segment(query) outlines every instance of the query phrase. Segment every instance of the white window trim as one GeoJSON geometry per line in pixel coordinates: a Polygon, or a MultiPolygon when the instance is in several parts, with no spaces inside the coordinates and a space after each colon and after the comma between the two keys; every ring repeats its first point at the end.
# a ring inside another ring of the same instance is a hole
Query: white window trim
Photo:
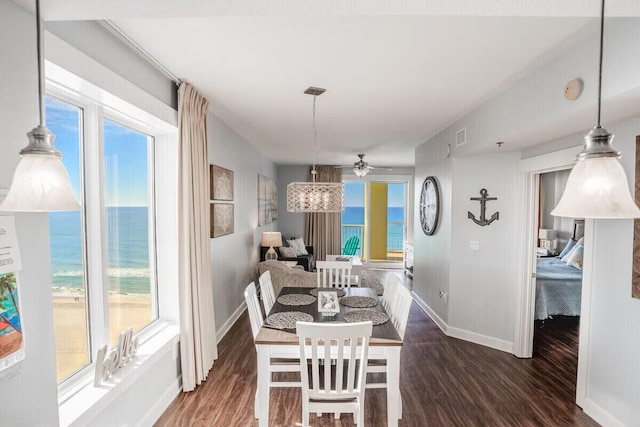
{"type": "MultiPolygon", "coordinates": [[[[157,279],[157,291],[155,307],[157,318],[139,332],[140,345],[135,364],[127,365],[113,376],[108,387],[93,387],[95,357],[100,343],[109,342],[108,336],[98,337],[95,331],[90,331],[91,340],[91,363],[62,382],[58,388],[61,425],[83,424],[81,420],[89,420],[107,405],[119,396],[161,357],[172,349],[176,349],[179,338],[178,313],[177,267],[173,266],[177,257],[175,244],[165,244],[177,239],[177,166],[175,162],[177,150],[177,127],[108,93],[46,60],[47,93],[84,109],[85,116],[93,119],[84,121],[84,132],[99,136],[100,140],[93,144],[85,142],[84,149],[102,150],[102,118],[107,118],[152,136],[155,140],[154,149],[155,155],[149,169],[164,170],[161,177],[156,175],[152,189],[155,193],[155,231],[156,244],[155,265],[151,266],[157,279]],[[159,250],[159,244],[165,245],[167,249],[159,250]],[[156,187],[164,188],[161,192],[155,191],[156,187]],[[164,230],[161,235],[156,230],[164,230]]],[[[102,234],[106,231],[104,215],[86,211],[87,227],[98,228],[102,234]]],[[[89,297],[89,311],[94,310],[92,319],[95,323],[95,311],[102,312],[102,330],[106,336],[108,317],[108,304],[99,304],[94,308],[89,297]]],[[[101,283],[106,283],[106,259],[87,259],[87,263],[102,265],[100,269],[91,269],[102,274],[101,283]]],[[[100,194],[87,194],[83,188],[84,197],[99,197],[100,200],[87,201],[87,205],[104,209],[104,196],[100,194]]],[[[101,165],[83,165],[101,173],[86,174],[84,179],[103,179],[101,165]]],[[[107,287],[102,285],[103,301],[107,301],[107,287]]],[[[106,251],[104,246],[101,258],[106,258],[106,251]]],[[[106,245],[106,237],[102,235],[102,245],[106,245]]],[[[156,109],[170,108],[163,104],[156,109]]],[[[149,95],[155,102],[162,104],[149,95]]],[[[99,159],[103,156],[92,156],[99,159]]]]}

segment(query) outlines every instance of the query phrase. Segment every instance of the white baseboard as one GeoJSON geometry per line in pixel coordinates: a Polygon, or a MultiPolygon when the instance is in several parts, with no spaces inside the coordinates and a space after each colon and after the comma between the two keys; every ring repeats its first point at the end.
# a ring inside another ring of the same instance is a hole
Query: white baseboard
{"type": "Polygon", "coordinates": [[[165,391],[159,399],[146,413],[143,419],[141,419],[137,425],[141,427],[150,426],[154,424],[160,417],[182,390],[182,379],[180,374],[174,381],[165,391]]]}
{"type": "Polygon", "coordinates": [[[237,308],[231,316],[216,332],[217,343],[219,343],[222,339],[235,323],[243,313],[246,309],[246,302],[243,301],[241,305],[237,308]]]}
{"type": "Polygon", "coordinates": [[[513,343],[496,338],[462,329],[449,326],[448,329],[448,336],[460,339],[488,347],[510,353],[513,353],[513,343]]]}
{"type": "Polygon", "coordinates": [[[510,353],[513,353],[513,343],[492,337],[469,331],[462,329],[449,326],[431,307],[414,292],[413,293],[414,300],[423,311],[432,319],[445,335],[474,343],[510,353]]]}
{"type": "Polygon", "coordinates": [[[612,414],[591,400],[587,398],[585,400],[582,408],[585,413],[598,423],[605,427],[625,427],[625,424],[612,415],[612,414]]]}
{"type": "Polygon", "coordinates": [[[442,331],[446,335],[448,335],[448,326],[441,317],[439,317],[435,311],[430,308],[426,302],[421,299],[415,292],[412,292],[413,298],[417,304],[434,322],[442,331]]]}

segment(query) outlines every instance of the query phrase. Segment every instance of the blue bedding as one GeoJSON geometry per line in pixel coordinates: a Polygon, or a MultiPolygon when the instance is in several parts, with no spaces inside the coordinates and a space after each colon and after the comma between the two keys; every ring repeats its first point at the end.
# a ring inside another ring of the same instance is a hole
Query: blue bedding
{"type": "Polygon", "coordinates": [[[555,258],[538,258],[536,270],[536,299],[535,320],[543,320],[555,315],[576,316],[580,315],[582,279],[582,271],[572,266],[566,264],[559,259],[555,258]]]}

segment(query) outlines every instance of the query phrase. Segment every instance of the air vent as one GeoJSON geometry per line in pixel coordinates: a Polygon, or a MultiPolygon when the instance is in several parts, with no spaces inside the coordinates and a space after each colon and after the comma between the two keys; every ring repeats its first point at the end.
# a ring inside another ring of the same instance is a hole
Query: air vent
{"type": "Polygon", "coordinates": [[[463,128],[456,133],[456,147],[458,147],[466,143],[466,128],[463,128]]]}

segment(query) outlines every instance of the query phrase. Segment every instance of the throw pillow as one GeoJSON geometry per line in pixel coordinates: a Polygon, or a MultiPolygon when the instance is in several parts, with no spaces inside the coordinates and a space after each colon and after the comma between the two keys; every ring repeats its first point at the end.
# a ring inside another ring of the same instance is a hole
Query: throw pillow
{"type": "Polygon", "coordinates": [[[563,250],[562,249],[561,253],[556,257],[562,259],[568,253],[573,249],[577,242],[572,237],[567,243],[563,250]]]}
{"type": "Polygon", "coordinates": [[[584,246],[582,245],[578,245],[580,246],[576,246],[576,250],[573,252],[571,256],[567,262],[567,265],[569,265],[581,270],[583,269],[583,260],[584,246]]]}
{"type": "Polygon", "coordinates": [[[567,263],[567,262],[573,253],[577,248],[578,246],[582,246],[583,244],[583,238],[580,238],[576,243],[572,249],[563,257],[560,259],[564,262],[567,263]]]}
{"type": "Polygon", "coordinates": [[[287,247],[283,246],[279,248],[280,255],[285,258],[294,258],[296,257],[296,253],[292,247],[287,247]]]}
{"type": "Polygon", "coordinates": [[[301,238],[291,240],[287,240],[288,245],[295,251],[296,256],[307,255],[308,255],[308,253],[305,246],[304,240],[301,238]]]}

